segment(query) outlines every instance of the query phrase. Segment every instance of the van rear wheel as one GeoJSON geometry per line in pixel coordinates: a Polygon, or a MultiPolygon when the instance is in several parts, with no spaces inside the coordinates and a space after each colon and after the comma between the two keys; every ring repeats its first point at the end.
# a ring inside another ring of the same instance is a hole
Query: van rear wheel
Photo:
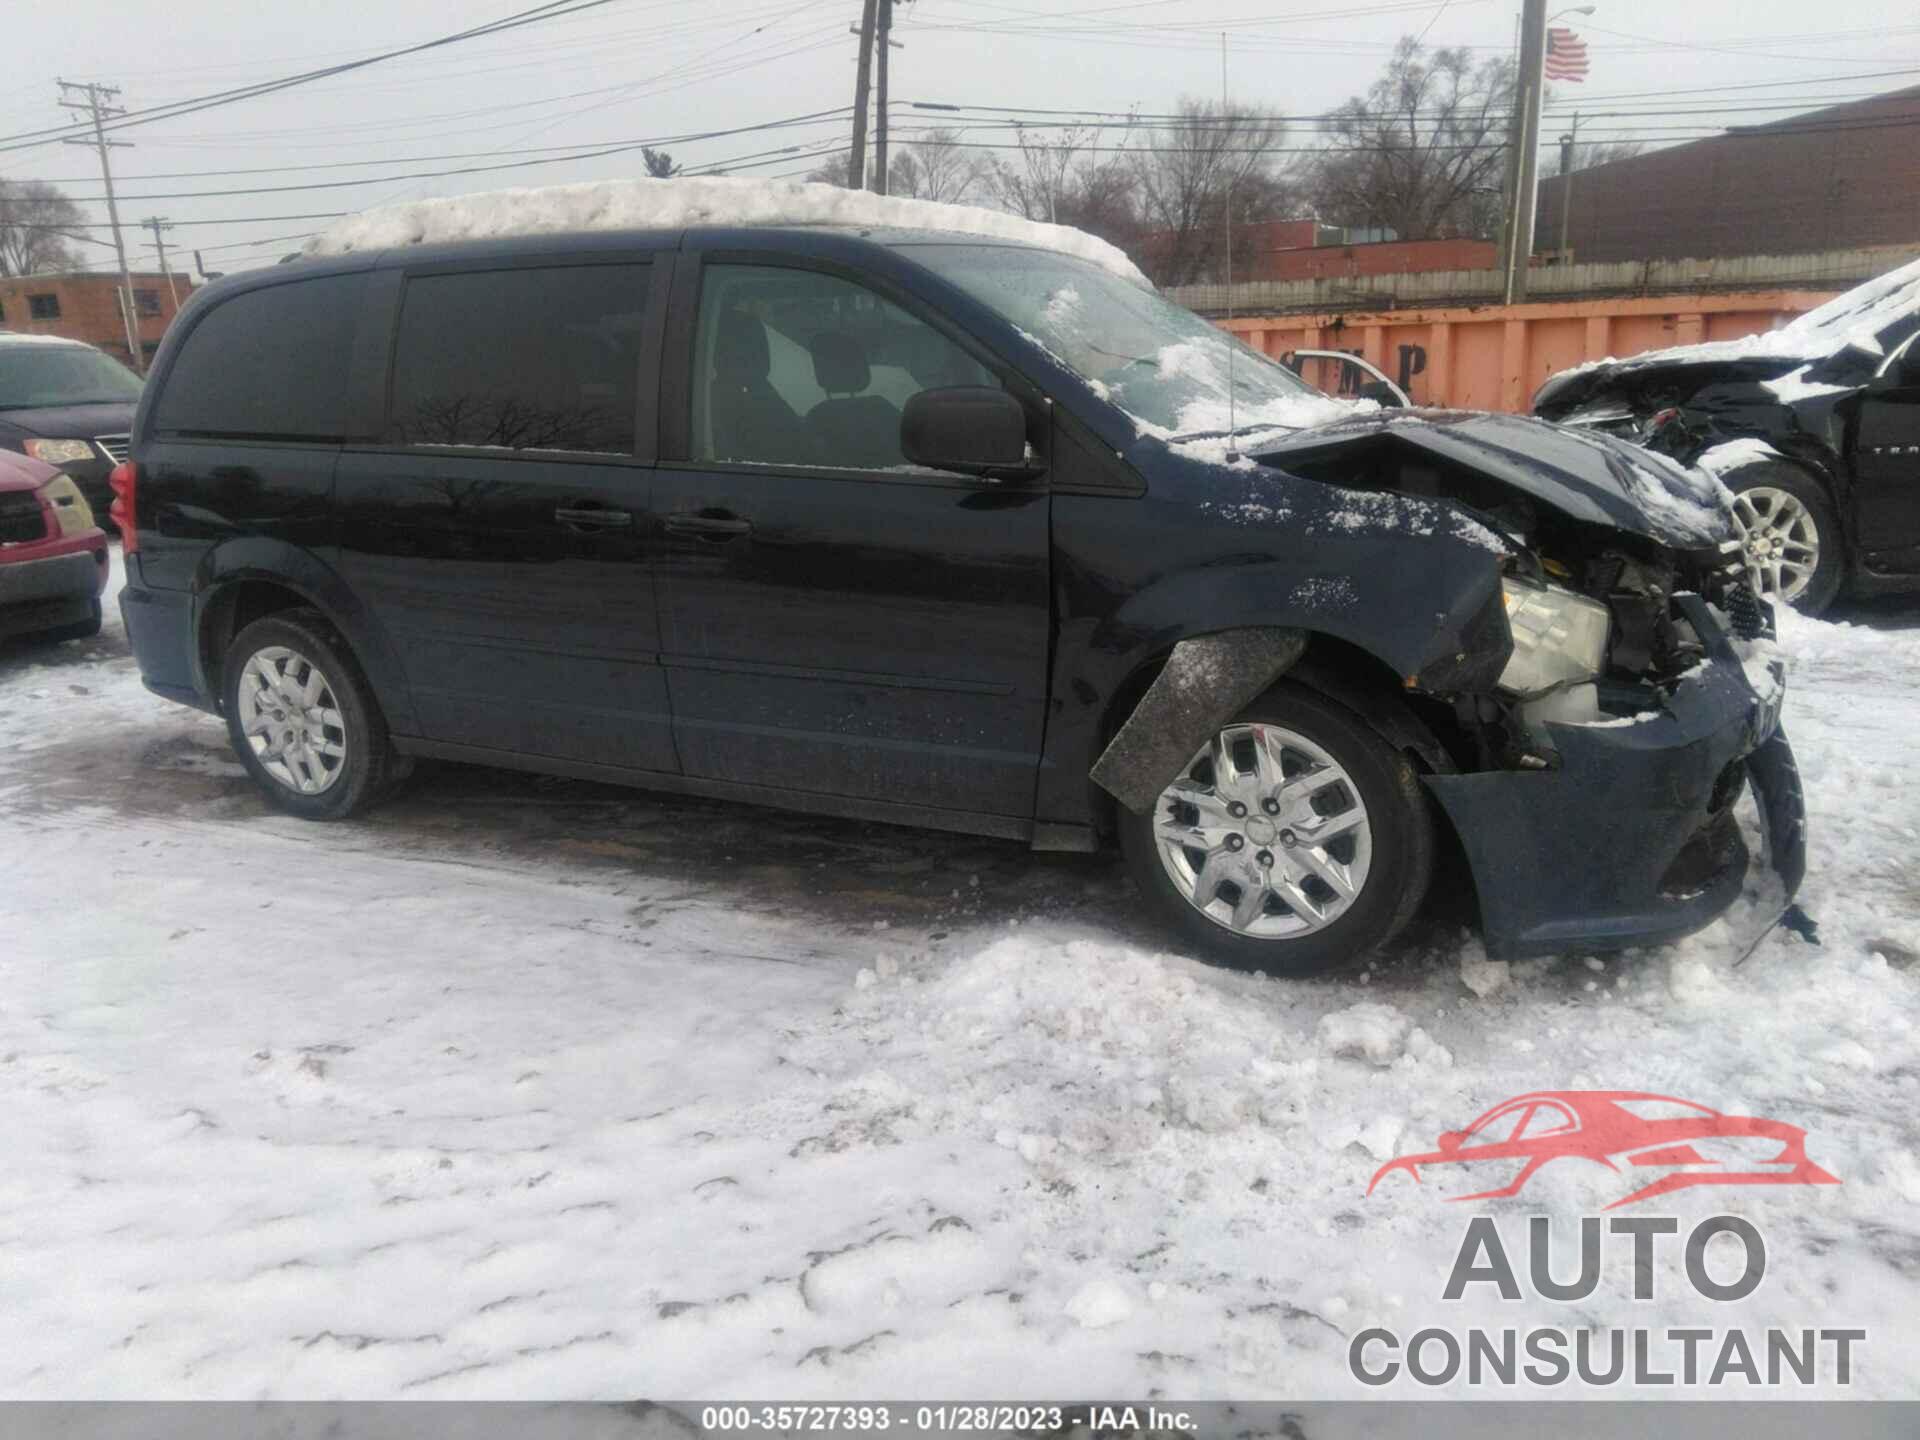
{"type": "Polygon", "coordinates": [[[1356,715],[1306,686],[1284,682],[1270,690],[1199,749],[1186,769],[1161,794],[1149,815],[1122,814],[1120,840],[1133,880],[1159,913],[1206,957],[1231,966],[1287,976],[1309,976],[1355,965],[1376,953],[1404,927],[1423,899],[1432,869],[1433,826],[1411,764],[1356,715]]]}
{"type": "Polygon", "coordinates": [[[335,628],[317,611],[302,609],[272,614],[245,627],[230,645],[223,667],[223,702],[231,740],[240,761],[277,807],[304,818],[323,820],[344,819],[382,798],[397,769],[384,717],[348,646],[335,628]]]}

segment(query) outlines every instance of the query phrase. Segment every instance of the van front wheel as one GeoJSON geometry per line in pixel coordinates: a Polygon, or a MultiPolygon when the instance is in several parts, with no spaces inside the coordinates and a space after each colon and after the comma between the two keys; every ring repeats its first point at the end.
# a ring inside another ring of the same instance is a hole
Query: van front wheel
{"type": "Polygon", "coordinates": [[[278,612],[246,626],[230,645],[223,667],[224,708],[232,743],[240,761],[277,807],[304,818],[323,820],[346,818],[377,800],[387,787],[394,761],[384,717],[344,638],[315,610],[278,612]]]}
{"type": "Polygon", "coordinates": [[[1149,815],[1122,814],[1120,840],[1133,879],[1165,919],[1208,958],[1237,967],[1292,977],[1318,974],[1360,962],[1383,947],[1412,917],[1426,891],[1432,864],[1433,828],[1412,766],[1356,715],[1305,686],[1282,682],[1198,749],[1188,767],[1162,792],[1149,815]]]}

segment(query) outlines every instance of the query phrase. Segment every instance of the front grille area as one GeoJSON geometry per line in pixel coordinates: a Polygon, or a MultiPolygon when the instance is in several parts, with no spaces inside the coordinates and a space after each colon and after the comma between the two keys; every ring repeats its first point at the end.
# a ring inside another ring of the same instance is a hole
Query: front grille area
{"type": "Polygon", "coordinates": [[[47,519],[36,494],[29,492],[0,493],[0,545],[37,541],[48,536],[47,519]]]}
{"type": "Polygon", "coordinates": [[[130,445],[130,438],[128,434],[94,436],[95,442],[116,465],[124,462],[128,456],[130,445]]]}
{"type": "Polygon", "coordinates": [[[1758,597],[1746,582],[1736,581],[1727,585],[1724,597],[1725,607],[1734,634],[1745,641],[1771,637],[1771,626],[1769,616],[1758,597]]]}

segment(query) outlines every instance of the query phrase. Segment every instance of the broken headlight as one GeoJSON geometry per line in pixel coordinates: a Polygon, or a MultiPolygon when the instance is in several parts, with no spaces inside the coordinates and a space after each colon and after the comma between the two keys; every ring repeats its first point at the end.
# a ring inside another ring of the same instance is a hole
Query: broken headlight
{"type": "Polygon", "coordinates": [[[1513,640],[1513,653],[1498,682],[1502,689],[1527,696],[1560,685],[1595,679],[1604,667],[1611,618],[1605,605],[1563,587],[1507,577],[1502,581],[1506,613],[1513,640]]]}

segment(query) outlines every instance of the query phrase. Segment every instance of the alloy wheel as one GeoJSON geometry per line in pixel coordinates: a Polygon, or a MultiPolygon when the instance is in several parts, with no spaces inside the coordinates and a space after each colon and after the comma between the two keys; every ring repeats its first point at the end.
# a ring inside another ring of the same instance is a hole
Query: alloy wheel
{"type": "Polygon", "coordinates": [[[344,718],[330,680],[310,659],[285,646],[268,646],[251,654],[240,678],[238,697],[240,727],[250,748],[267,774],[280,784],[300,795],[317,795],[329,789],[347,769],[348,747],[344,718]]]}
{"type": "Polygon", "coordinates": [[[1819,564],[1821,540],[1817,523],[1807,504],[1788,491],[1768,486],[1757,486],[1735,494],[1732,513],[1754,589],[1764,598],[1792,603],[1808,590],[1819,564]]]}
{"type": "Polygon", "coordinates": [[[1179,893],[1209,919],[1238,934],[1261,939],[1286,939],[1320,930],[1347,913],[1367,882],[1373,851],[1369,814],[1347,772],[1324,748],[1298,732],[1275,725],[1250,723],[1228,726],[1196,754],[1186,771],[1161,793],[1154,812],[1153,839],[1158,859],[1179,893]]]}

